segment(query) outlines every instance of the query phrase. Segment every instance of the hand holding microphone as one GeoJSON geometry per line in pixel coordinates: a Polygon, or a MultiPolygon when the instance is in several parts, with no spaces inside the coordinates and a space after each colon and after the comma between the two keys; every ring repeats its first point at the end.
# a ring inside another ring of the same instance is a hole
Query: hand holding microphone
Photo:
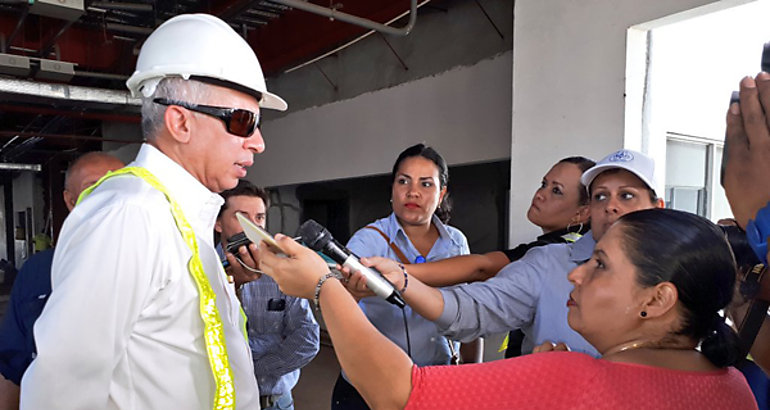
{"type": "Polygon", "coordinates": [[[331,233],[318,223],[311,219],[303,223],[298,230],[298,234],[302,237],[304,242],[312,249],[321,252],[342,266],[348,268],[351,272],[356,271],[360,273],[366,280],[366,286],[378,296],[395,305],[403,308],[405,303],[401,296],[391,283],[382,276],[377,270],[363,265],[358,257],[336,241],[332,236],[331,233]]]}
{"type": "MultiPolygon", "coordinates": [[[[366,266],[372,268],[380,273],[397,289],[404,289],[404,276],[403,271],[397,262],[387,258],[381,257],[370,257],[368,258],[361,258],[361,263],[366,266]]],[[[346,276],[347,279],[345,285],[349,292],[358,300],[367,297],[377,295],[369,289],[366,284],[366,277],[359,272],[343,267],[342,271],[346,276]]]]}
{"type": "Polygon", "coordinates": [[[299,244],[290,237],[279,234],[274,237],[276,242],[280,247],[281,251],[285,256],[278,255],[278,250],[265,243],[260,243],[259,252],[259,268],[266,274],[275,280],[282,292],[288,295],[313,300],[315,291],[315,287],[321,277],[330,271],[326,262],[313,251],[299,244]]]}

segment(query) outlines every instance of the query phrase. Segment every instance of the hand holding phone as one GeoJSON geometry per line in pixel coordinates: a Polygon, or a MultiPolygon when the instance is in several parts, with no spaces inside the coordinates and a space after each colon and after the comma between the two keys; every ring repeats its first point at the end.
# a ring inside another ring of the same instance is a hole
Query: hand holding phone
{"type": "Polygon", "coordinates": [[[246,216],[239,212],[236,212],[235,214],[241,226],[244,230],[244,234],[254,243],[258,244],[260,241],[264,241],[274,252],[285,255],[286,253],[269,233],[262,228],[251,221],[246,216]]]}
{"type": "MultiPolygon", "coordinates": [[[[720,184],[725,188],[725,174],[730,156],[729,157],[728,139],[726,134],[723,147],[720,174],[720,184]]],[[[770,42],[764,44],[761,59],[761,71],[770,73],[770,42]]],[[[740,104],[740,96],[738,91],[733,91],[730,100],[730,106],[734,103],[740,104]]]]}

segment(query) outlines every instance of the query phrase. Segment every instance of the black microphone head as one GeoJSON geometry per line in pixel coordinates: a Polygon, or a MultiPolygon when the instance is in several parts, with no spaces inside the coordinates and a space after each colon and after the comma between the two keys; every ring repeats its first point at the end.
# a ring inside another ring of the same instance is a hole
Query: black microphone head
{"type": "Polygon", "coordinates": [[[310,248],[316,251],[322,251],[323,249],[333,238],[329,231],[321,225],[312,219],[309,219],[300,226],[297,232],[298,236],[301,236],[304,243],[310,248]]]}

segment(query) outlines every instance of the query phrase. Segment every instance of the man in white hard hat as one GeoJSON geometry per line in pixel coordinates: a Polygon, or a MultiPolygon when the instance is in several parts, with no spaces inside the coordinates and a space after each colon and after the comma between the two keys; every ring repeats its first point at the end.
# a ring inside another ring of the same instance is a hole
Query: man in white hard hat
{"type": "Polygon", "coordinates": [[[127,83],[133,95],[142,95],[142,124],[145,140],[135,161],[84,192],[81,202],[65,222],[54,257],[52,274],[53,292],[34,330],[39,354],[22,379],[21,407],[33,408],[126,408],[149,409],[259,408],[259,396],[239,303],[218,259],[211,234],[222,199],[217,193],[235,187],[264,145],[259,129],[260,108],[286,109],[286,102],[267,91],[259,62],[250,46],[224,22],[206,14],[176,16],[158,27],[146,41],[138,57],[136,70],[127,83]]]}

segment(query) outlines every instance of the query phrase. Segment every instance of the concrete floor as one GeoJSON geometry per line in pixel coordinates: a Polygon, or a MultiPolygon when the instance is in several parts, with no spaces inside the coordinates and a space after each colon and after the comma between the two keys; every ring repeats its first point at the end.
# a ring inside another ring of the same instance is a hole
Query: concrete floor
{"type": "Polygon", "coordinates": [[[335,383],[340,371],[340,367],[335,355],[334,350],[329,344],[322,343],[318,354],[313,361],[302,369],[299,381],[293,392],[296,410],[322,410],[330,409],[332,391],[335,383]]]}

